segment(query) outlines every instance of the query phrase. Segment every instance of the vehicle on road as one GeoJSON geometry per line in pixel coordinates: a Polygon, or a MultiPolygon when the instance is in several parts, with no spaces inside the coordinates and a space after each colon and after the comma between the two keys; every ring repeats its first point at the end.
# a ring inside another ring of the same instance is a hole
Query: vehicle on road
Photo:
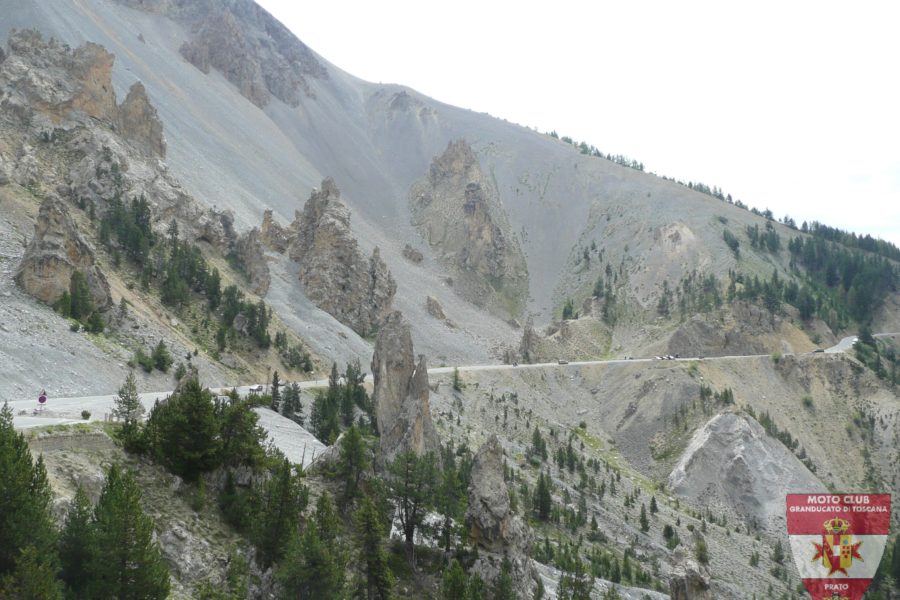
{"type": "Polygon", "coordinates": [[[568,364],[568,361],[564,359],[558,359],[558,364],[563,365],[568,364]]]}
{"type": "Polygon", "coordinates": [[[263,385],[259,384],[261,385],[251,386],[249,390],[251,392],[257,393],[261,393],[264,389],[263,385]]]}
{"type": "Polygon", "coordinates": [[[814,350],[813,353],[823,353],[826,351],[822,348],[818,348],[814,350]]]}

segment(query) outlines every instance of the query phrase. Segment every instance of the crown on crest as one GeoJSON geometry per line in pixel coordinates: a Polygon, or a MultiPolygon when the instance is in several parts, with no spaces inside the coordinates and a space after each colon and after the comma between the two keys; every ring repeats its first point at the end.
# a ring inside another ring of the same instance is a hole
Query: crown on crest
{"type": "Polygon", "coordinates": [[[824,522],[824,528],[828,533],[835,534],[841,534],[846,532],[849,528],[850,524],[849,522],[838,517],[833,517],[833,518],[824,522]]]}

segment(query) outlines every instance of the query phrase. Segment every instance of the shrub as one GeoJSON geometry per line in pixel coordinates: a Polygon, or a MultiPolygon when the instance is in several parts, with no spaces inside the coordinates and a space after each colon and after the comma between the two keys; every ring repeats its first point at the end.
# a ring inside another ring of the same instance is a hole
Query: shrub
{"type": "Polygon", "coordinates": [[[82,410],[81,412],[81,416],[83,420],[89,420],[91,416],[91,412],[87,410],[82,410]]]}

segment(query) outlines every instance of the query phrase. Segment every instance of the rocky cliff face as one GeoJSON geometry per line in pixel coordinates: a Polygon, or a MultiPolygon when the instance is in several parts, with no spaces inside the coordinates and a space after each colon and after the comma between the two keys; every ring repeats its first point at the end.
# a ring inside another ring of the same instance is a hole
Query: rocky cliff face
{"type": "Polygon", "coordinates": [[[396,310],[387,317],[377,336],[371,367],[374,380],[373,401],[375,405],[377,424],[381,435],[379,457],[383,463],[391,461],[399,452],[409,449],[420,455],[430,452],[438,452],[440,445],[431,417],[427,366],[424,356],[420,355],[417,365],[414,358],[409,325],[396,310]]]}
{"type": "Polygon", "coordinates": [[[529,597],[535,584],[536,571],[528,555],[531,544],[530,533],[522,521],[511,510],[509,494],[503,474],[503,450],[496,435],[492,435],[475,455],[468,494],[469,498],[466,519],[470,539],[486,556],[480,556],[473,568],[485,581],[492,581],[499,571],[500,561],[492,558],[490,554],[499,555],[509,559],[512,566],[512,577],[518,598],[529,597]]]}
{"type": "Polygon", "coordinates": [[[21,31],[10,34],[5,60],[0,65],[0,102],[5,106],[0,123],[0,135],[15,152],[15,160],[11,169],[14,180],[21,185],[31,187],[41,196],[58,195],[97,215],[102,215],[113,202],[125,202],[143,196],[150,206],[155,227],[162,229],[174,218],[184,239],[208,241],[224,253],[230,249],[236,238],[231,214],[203,207],[180,186],[161,159],[166,155],[162,124],[142,85],[135,82],[123,104],[117,105],[111,75],[114,56],[100,46],[89,43],[73,50],[54,41],[45,41],[38,32],[21,31]]]}
{"type": "Polygon", "coordinates": [[[318,306],[363,336],[373,335],[390,309],[396,290],[396,284],[376,248],[368,259],[363,256],[350,228],[350,210],[340,201],[340,193],[332,179],[328,178],[322,182],[321,190],[313,192],[302,211],[287,229],[277,225],[270,215],[263,222],[261,237],[270,248],[277,250],[284,248],[290,258],[300,265],[299,277],[309,298],[318,306]]]}
{"type": "Polygon", "coordinates": [[[695,433],[668,480],[672,490],[680,496],[710,506],[716,505],[772,531],[780,531],[784,520],[784,494],[792,492],[809,492],[826,491],[825,486],[779,441],[768,436],[760,424],[751,417],[728,412],[715,416],[695,433]]]}
{"type": "Polygon", "coordinates": [[[54,303],[65,291],[69,290],[71,276],[77,270],[85,274],[94,306],[100,310],[105,310],[112,306],[110,291],[105,275],[95,263],[93,250],[80,234],[66,206],[59,199],[48,199],[41,206],[33,237],[19,266],[15,278],[16,282],[31,295],[48,304],[54,303]]]}
{"type": "Polygon", "coordinates": [[[447,150],[432,162],[428,175],[412,187],[410,194],[412,222],[454,275],[456,289],[465,298],[476,305],[506,316],[519,316],[528,287],[527,271],[524,259],[515,236],[511,235],[497,192],[490,181],[482,173],[477,158],[469,145],[463,139],[449,144],[447,150]]]}
{"type": "Polygon", "coordinates": [[[43,116],[45,122],[58,123],[68,119],[75,113],[113,123],[119,113],[111,80],[111,74],[114,56],[97,44],[87,43],[73,51],[54,41],[45,42],[39,32],[27,30],[12,33],[9,38],[6,58],[2,64],[2,76],[6,83],[1,97],[5,106],[21,116],[36,114],[43,116]]]}
{"type": "Polygon", "coordinates": [[[224,2],[203,0],[116,0],[121,4],[142,10],[166,15],[188,27],[193,35],[180,49],[182,56],[205,74],[214,68],[238,88],[241,94],[259,107],[265,107],[274,97],[291,106],[298,106],[303,96],[314,96],[309,79],[327,79],[328,72],[308,47],[298,40],[266,11],[251,0],[228,0],[224,2]]]}

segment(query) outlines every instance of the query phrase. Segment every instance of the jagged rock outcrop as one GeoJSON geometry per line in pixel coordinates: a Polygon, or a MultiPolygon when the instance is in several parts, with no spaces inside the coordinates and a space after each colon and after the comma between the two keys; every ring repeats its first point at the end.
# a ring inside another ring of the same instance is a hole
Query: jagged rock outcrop
{"type": "Polygon", "coordinates": [[[446,152],[433,160],[428,175],[413,186],[410,192],[410,205],[413,223],[457,280],[455,288],[464,298],[478,306],[487,308],[505,316],[518,315],[524,305],[528,284],[525,260],[515,236],[511,234],[498,194],[489,178],[484,176],[474,152],[464,139],[449,143],[446,152]]]}
{"type": "MultiPolygon", "coordinates": [[[[318,306],[363,336],[372,335],[389,311],[396,291],[396,284],[381,257],[377,246],[368,260],[364,258],[350,228],[350,211],[340,200],[340,193],[333,180],[327,177],[322,183],[321,190],[312,193],[303,210],[291,225],[290,244],[287,250],[289,257],[300,265],[299,276],[309,298],[318,306]]],[[[271,221],[266,229],[267,237],[281,239],[271,221]]]]}
{"type": "Polygon", "coordinates": [[[166,15],[185,26],[192,32],[192,36],[180,49],[182,56],[205,74],[215,69],[239,89],[242,95],[259,107],[265,107],[274,97],[292,106],[298,106],[303,96],[314,97],[309,80],[327,79],[328,72],[312,51],[266,11],[251,0],[229,0],[225,2],[209,0],[116,0],[121,4],[149,12],[166,15]]]}
{"type": "Polygon", "coordinates": [[[490,553],[508,558],[512,566],[512,577],[518,598],[530,597],[537,575],[528,553],[532,542],[527,528],[518,516],[512,513],[509,494],[504,477],[503,450],[496,435],[492,435],[475,454],[468,493],[468,505],[466,520],[470,541],[478,547],[480,556],[473,568],[485,581],[493,581],[499,571],[500,560],[494,560],[490,553]]]}
{"type": "Polygon", "coordinates": [[[78,231],[76,226],[64,203],[57,199],[48,199],[42,203],[35,226],[35,232],[15,275],[16,282],[28,293],[46,303],[53,304],[69,287],[72,274],[79,270],[85,275],[95,309],[105,310],[113,306],[109,286],[104,274],[95,263],[94,252],[78,231]]]}
{"type": "Polygon", "coordinates": [[[371,368],[374,381],[373,399],[380,436],[379,460],[383,464],[391,461],[400,451],[411,450],[420,455],[430,452],[438,452],[440,447],[438,438],[431,416],[429,398],[429,384],[425,357],[420,355],[417,365],[414,358],[410,327],[398,310],[388,315],[376,338],[371,368]]]}
{"type": "Polygon", "coordinates": [[[142,83],[136,81],[130,89],[128,95],[118,109],[118,121],[119,131],[124,137],[132,142],[140,149],[160,158],[165,158],[166,145],[163,135],[163,127],[156,110],[151,104],[142,83]]]}
{"type": "Polygon", "coordinates": [[[675,565],[671,574],[669,583],[670,587],[669,591],[671,600],[713,600],[708,570],[691,557],[685,554],[682,549],[677,549],[675,555],[675,565]]]}
{"type": "Polygon", "coordinates": [[[239,236],[234,245],[233,251],[243,272],[247,277],[254,293],[260,296],[264,296],[268,289],[271,281],[270,272],[264,251],[259,228],[254,228],[239,236]]]}
{"type": "Polygon", "coordinates": [[[267,208],[264,212],[262,223],[260,227],[260,238],[262,243],[267,247],[274,251],[281,253],[285,253],[290,245],[289,231],[274,220],[273,211],[267,208]]]}
{"type": "Polygon", "coordinates": [[[810,492],[827,491],[824,485],[780,441],[768,436],[762,426],[750,416],[729,412],[715,416],[695,433],[668,479],[669,487],[678,495],[703,505],[731,511],[743,519],[779,532],[784,519],[784,494],[790,492],[810,492]]]}
{"type": "Polygon", "coordinates": [[[33,30],[11,31],[8,42],[7,57],[0,65],[0,78],[9,84],[0,93],[5,110],[11,110],[21,117],[37,114],[45,117],[48,123],[57,124],[72,117],[74,112],[106,122],[115,122],[118,112],[111,76],[114,56],[97,44],[87,43],[71,51],[55,40],[45,42],[39,32],[33,30]]]}
{"type": "Polygon", "coordinates": [[[84,210],[103,215],[113,202],[144,198],[151,213],[153,225],[158,229],[164,229],[172,219],[177,219],[182,239],[207,241],[224,253],[230,249],[236,237],[233,227],[233,216],[201,205],[182,188],[161,160],[165,153],[163,126],[142,85],[135,82],[123,104],[117,105],[111,78],[114,56],[99,45],[88,43],[73,50],[53,40],[45,41],[38,31],[13,31],[9,36],[7,58],[0,65],[0,101],[17,135],[12,136],[15,160],[10,177],[22,186],[33,186],[62,195],[84,210]],[[35,139],[43,142],[36,146],[23,141],[35,139]]]}

